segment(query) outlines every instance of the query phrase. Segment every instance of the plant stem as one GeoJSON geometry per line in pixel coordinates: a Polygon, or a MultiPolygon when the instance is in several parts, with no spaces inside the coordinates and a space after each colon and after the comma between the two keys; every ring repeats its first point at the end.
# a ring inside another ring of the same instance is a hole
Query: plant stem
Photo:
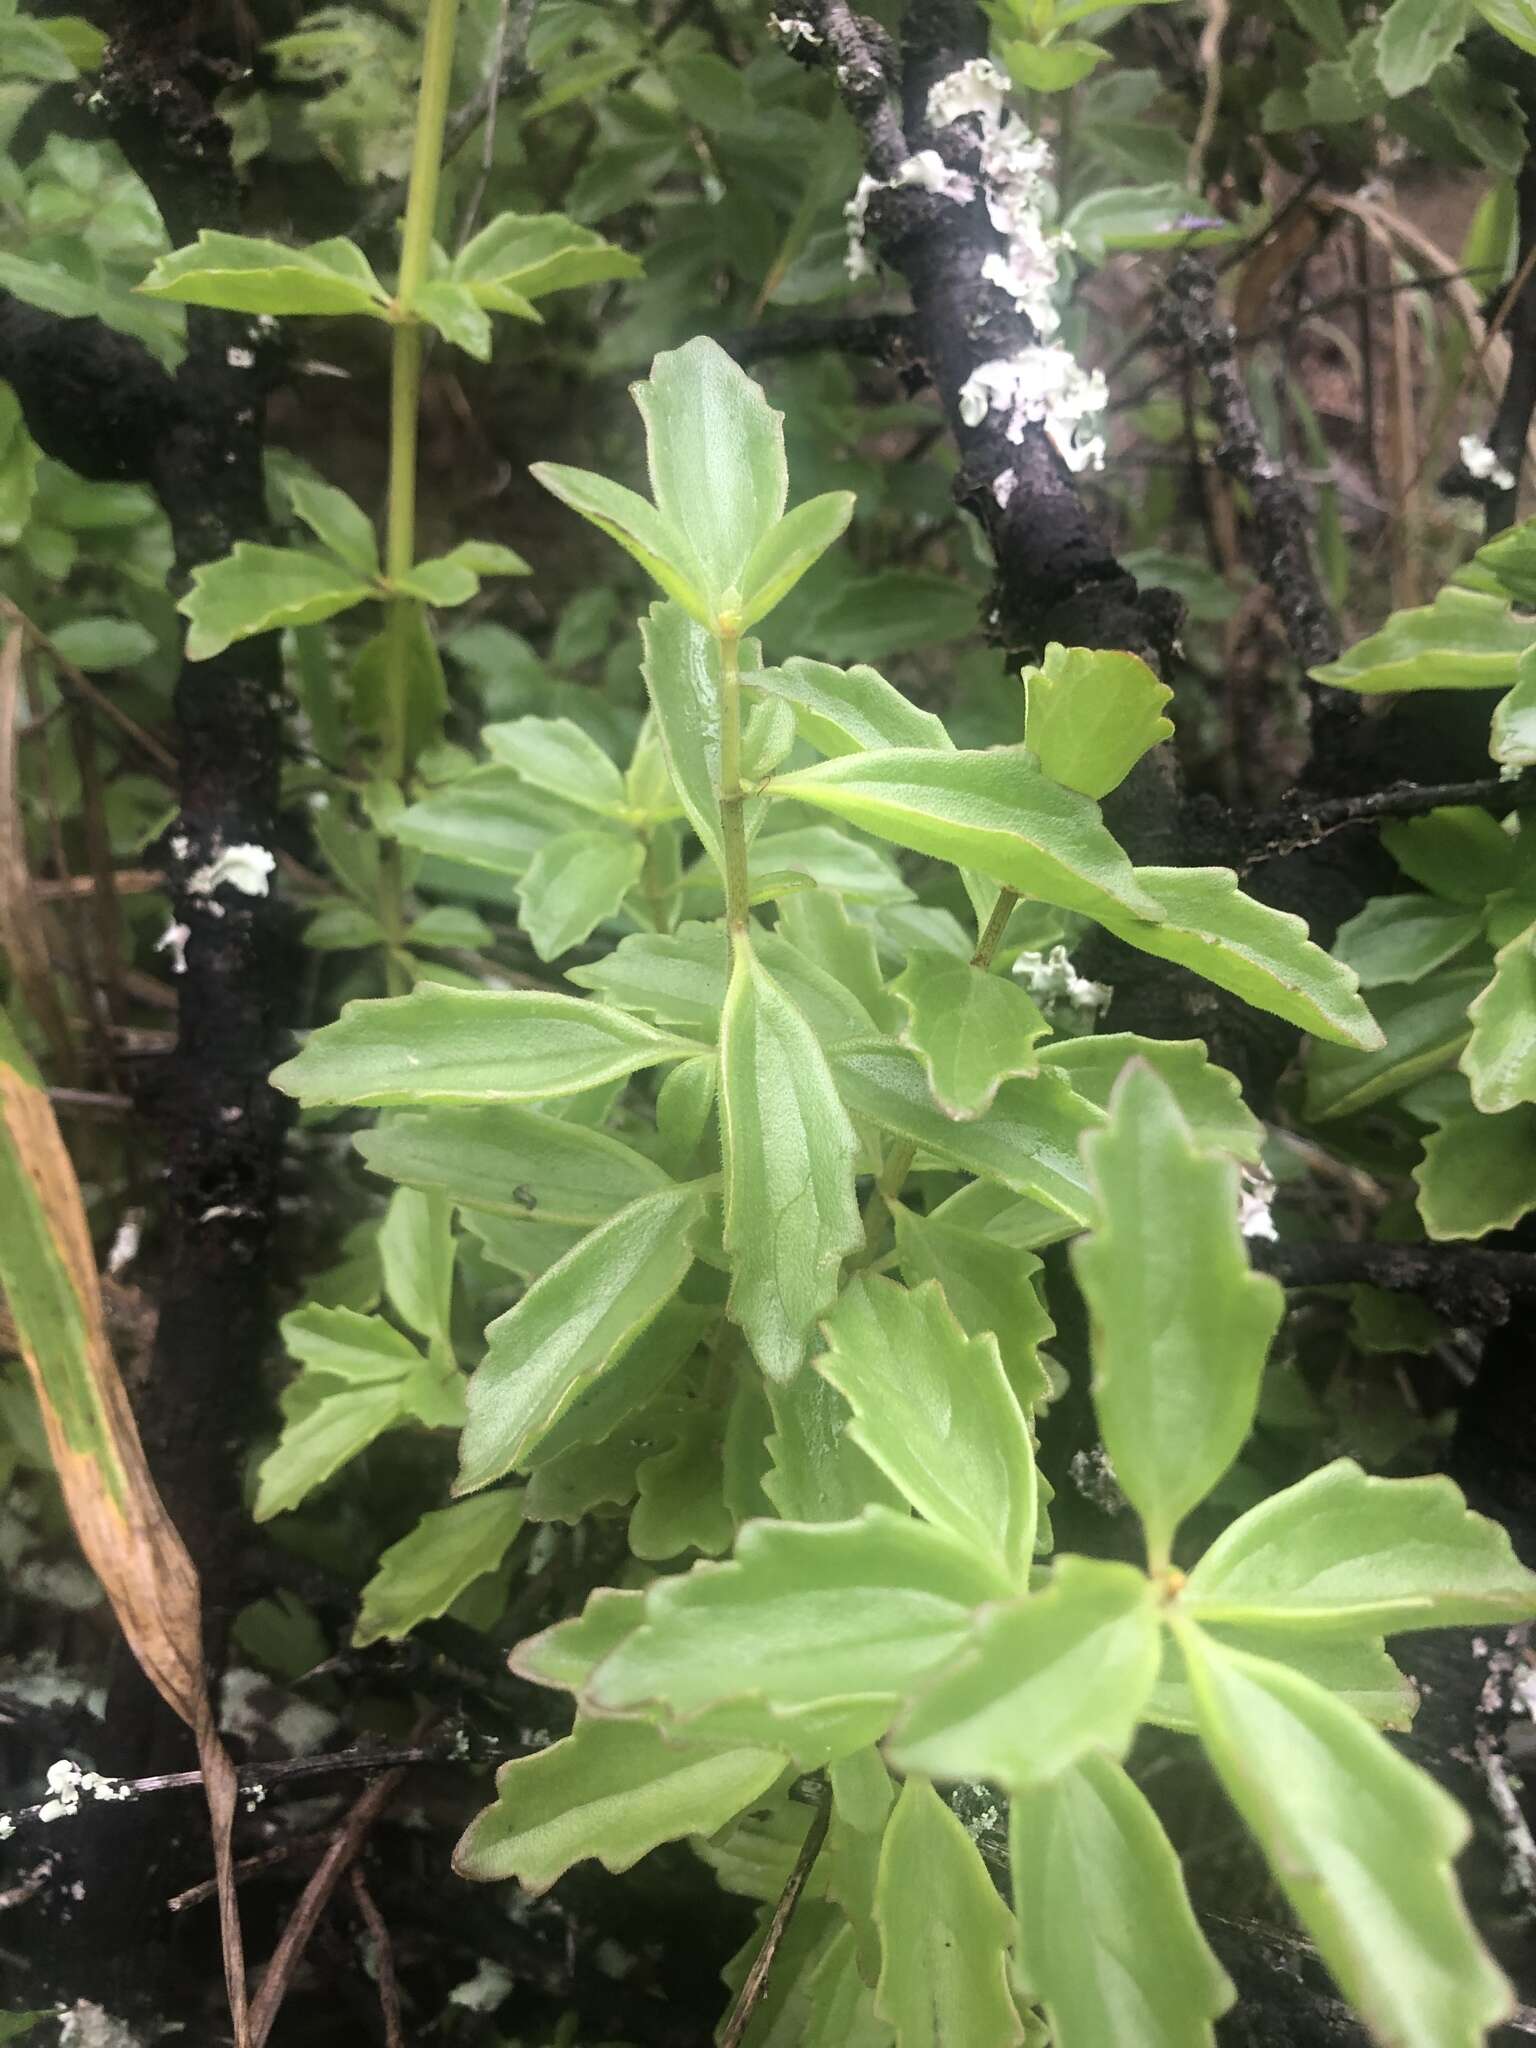
{"type": "Polygon", "coordinates": [[[989,970],[997,948],[1000,944],[1019,898],[1017,892],[1005,886],[1000,889],[998,898],[972,957],[971,965],[984,971],[989,970]]]}
{"type": "Polygon", "coordinates": [[[721,664],[720,798],[727,922],[734,954],[738,936],[746,932],[749,920],[749,880],[741,776],[741,712],[739,664],[740,632],[721,628],[717,635],[721,664]]]}
{"type": "MultiPolygon", "coordinates": [[[[419,411],[425,332],[414,310],[416,296],[425,279],[432,248],[459,0],[429,0],[400,266],[393,310],[388,502],[384,567],[390,582],[408,575],[414,564],[419,411]]],[[[397,595],[389,599],[385,629],[386,708],[381,771],[391,781],[403,782],[411,769],[408,722],[411,646],[419,609],[414,600],[397,595]]],[[[398,846],[386,841],[380,853],[381,922],[396,941],[404,925],[404,890],[398,846]]],[[[397,994],[409,985],[409,975],[392,946],[385,954],[388,992],[397,994]]]]}

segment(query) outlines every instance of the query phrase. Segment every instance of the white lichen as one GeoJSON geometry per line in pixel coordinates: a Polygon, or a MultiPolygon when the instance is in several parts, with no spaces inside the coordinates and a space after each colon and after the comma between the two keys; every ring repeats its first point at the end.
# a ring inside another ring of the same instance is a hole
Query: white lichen
{"type": "Polygon", "coordinates": [[[143,1212],[135,1210],[128,1213],[119,1225],[108,1253],[106,1265],[109,1275],[116,1277],[137,1257],[141,1245],[143,1212]]]}
{"type": "Polygon", "coordinates": [[[101,1801],[130,1800],[134,1795],[133,1786],[92,1771],[83,1771],[70,1759],[61,1759],[48,1767],[45,1777],[50,1796],[38,1809],[37,1820],[45,1824],[78,1814],[83,1793],[101,1801]]]}
{"type": "Polygon", "coordinates": [[[861,177],[853,197],[844,209],[849,237],[846,265],[850,280],[857,281],[871,273],[873,268],[865,243],[868,208],[873,197],[879,192],[915,187],[966,205],[974,199],[976,188],[971,179],[947,166],[937,151],[929,149],[904,160],[890,180],[878,180],[867,174],[861,177]]]}
{"type": "Polygon", "coordinates": [[[783,42],[786,49],[792,51],[803,45],[808,48],[821,46],[825,39],[815,29],[811,21],[798,17],[781,17],[772,13],[768,20],[768,30],[783,42]]]}
{"type": "Polygon", "coordinates": [[[1020,445],[1030,424],[1042,425],[1066,465],[1075,472],[1103,466],[1105,444],[1101,435],[1083,435],[1083,422],[1102,411],[1107,403],[1107,387],[1101,370],[1083,371],[1069,351],[1050,343],[1022,348],[1014,357],[995,359],[979,366],[959,392],[961,418],[968,426],[980,426],[990,413],[1002,414],[1005,439],[1020,445]]]}
{"type": "Polygon", "coordinates": [[[1064,1003],[1077,1011],[1096,1015],[1108,1007],[1113,995],[1112,987],[1088,979],[1077,972],[1064,946],[1058,944],[1046,955],[1036,952],[1022,952],[1014,963],[1011,973],[1023,983],[1029,994],[1040,1004],[1064,1003]]]}
{"type": "Polygon", "coordinates": [[[247,370],[254,367],[256,357],[252,350],[237,346],[231,346],[226,351],[226,360],[228,367],[240,370],[247,370]]]}
{"type": "Polygon", "coordinates": [[[1459,454],[1463,467],[1474,480],[1489,482],[1498,489],[1507,491],[1516,488],[1516,478],[1499,459],[1493,449],[1480,437],[1474,434],[1465,434],[1459,440],[1459,454]]]}
{"type": "Polygon", "coordinates": [[[191,929],[187,924],[173,920],[155,942],[153,951],[168,953],[173,974],[182,976],[186,971],[185,948],[191,936],[191,929]]]}
{"type": "Polygon", "coordinates": [[[1069,1461],[1068,1471],[1073,1484],[1084,1498],[1107,1514],[1117,1514],[1126,1510],[1129,1504],[1121,1487],[1110,1455],[1101,1445],[1090,1449],[1079,1450],[1069,1461]]]}
{"type": "Polygon", "coordinates": [[[927,107],[927,116],[930,126],[940,128],[971,115],[978,115],[986,122],[1001,123],[1005,115],[1007,95],[1012,86],[1009,76],[986,59],[972,59],[939,81],[930,91],[927,107]]]}
{"type": "Polygon", "coordinates": [[[113,2016],[92,2001],[81,1999],[59,2017],[58,2048],[139,2048],[140,2038],[127,2023],[113,2016]]]}
{"type": "Polygon", "coordinates": [[[513,1978],[505,1968],[490,1958],[482,1958],[475,1976],[462,1982],[448,1992],[448,2002],[478,2012],[492,2012],[505,2001],[513,1987],[513,1978]]]}
{"type": "Polygon", "coordinates": [[[248,896],[265,896],[268,892],[268,880],[276,865],[275,855],[266,848],[253,844],[241,844],[225,848],[191,875],[187,883],[188,892],[207,897],[220,885],[226,883],[248,896]]]}
{"type": "Polygon", "coordinates": [[[992,491],[994,498],[1000,509],[1006,510],[1011,502],[1019,483],[1018,473],[1011,469],[1006,469],[993,478],[992,491]]]}
{"type": "Polygon", "coordinates": [[[11,1815],[0,1812],[0,1842],[9,1838],[15,1833],[15,1822],[11,1815]]]}
{"type": "Polygon", "coordinates": [[[1272,1215],[1272,1204],[1276,1190],[1275,1178],[1261,1165],[1257,1167],[1243,1167],[1239,1206],[1240,1231],[1245,1238],[1277,1241],[1278,1235],[1272,1215]]]}

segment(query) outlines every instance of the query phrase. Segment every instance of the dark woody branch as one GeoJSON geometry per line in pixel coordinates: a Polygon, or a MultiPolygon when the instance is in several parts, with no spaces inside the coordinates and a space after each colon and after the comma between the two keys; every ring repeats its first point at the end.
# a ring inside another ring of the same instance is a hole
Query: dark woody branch
{"type": "Polygon", "coordinates": [[[1536,1253],[1458,1244],[1268,1243],[1258,1239],[1249,1246],[1255,1264],[1291,1288],[1367,1284],[1390,1291],[1416,1294],[1454,1323],[1493,1328],[1508,1322],[1515,1304],[1536,1298],[1536,1253]]]}

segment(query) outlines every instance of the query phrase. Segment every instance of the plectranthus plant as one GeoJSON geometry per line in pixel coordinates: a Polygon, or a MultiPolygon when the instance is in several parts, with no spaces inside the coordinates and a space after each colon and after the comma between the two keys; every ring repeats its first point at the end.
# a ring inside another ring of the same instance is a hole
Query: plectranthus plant
{"type": "Polygon", "coordinates": [[[1126,1760],[1145,1726],[1195,1741],[1343,1993],[1383,2043],[1472,2048],[1510,2004],[1460,1900],[1451,1865],[1468,1829],[1458,1807],[1387,1742],[1414,1702],[1383,1641],[1398,1630],[1506,1622],[1536,1613],[1536,1581],[1445,1478],[1379,1479],[1343,1458],[1245,1509],[1201,1552],[1187,1533],[1248,1439],[1283,1294],[1248,1265],[1242,1176],[1258,1166],[1262,1130],[1204,1044],[1091,1030],[1103,994],[1072,963],[1095,927],[1309,1033],[1314,1090],[1386,1056],[1355,971],[1220,868],[1133,866],[1098,805],[1169,732],[1167,688],[1133,655],[1052,645],[1024,675],[1014,728],[969,749],[868,665],[830,666],[774,644],[774,609],[844,532],[853,500],[835,493],[791,507],[781,417],[720,347],[702,339],[660,357],[634,394],[646,429],[651,497],[602,476],[545,464],[540,481],[643,565],[661,592],[640,624],[649,712],[626,767],[566,719],[527,717],[485,729],[486,762],[403,794],[387,819],[395,853],[517,868],[522,923],[542,959],[579,961],[533,989],[420,980],[406,993],[352,1002],[273,1077],[315,1116],[377,1109],[354,1143],[395,1189],[378,1241],[395,1322],[319,1300],[293,1312],[284,1333],[302,1368],[258,1477],[257,1516],[293,1507],[384,1432],[406,1424],[459,1432],[455,1494],[387,1552],[364,1597],[359,1639],[401,1635],[496,1566],[522,1525],[623,1517],[630,1560],[580,1611],[519,1645],[513,1669],[575,1702],[570,1734],[506,1767],[454,1859],[461,1875],[542,1890],[585,1857],[622,1871],[659,1843],[685,1840],[759,1916],[730,1973],[719,2039],[829,2047],[1196,2048],[1235,1997],[1188,1901],[1176,1852],[1126,1760]],[[1039,1253],[1064,1241],[1092,1322],[1092,1400],[1112,1479],[1140,1525],[1133,1557],[1058,1551],[1035,1449],[1060,1389],[1039,1253]],[[460,1368],[455,1267],[489,1258],[521,1290],[460,1368]],[[901,855],[954,871],[953,911],[914,901],[901,855]]]}

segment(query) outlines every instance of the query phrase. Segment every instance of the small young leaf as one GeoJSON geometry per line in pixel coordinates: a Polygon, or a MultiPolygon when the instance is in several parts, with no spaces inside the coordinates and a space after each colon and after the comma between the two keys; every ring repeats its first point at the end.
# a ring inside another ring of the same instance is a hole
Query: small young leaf
{"type": "Polygon", "coordinates": [[[259,633],[319,622],[380,594],[376,588],[339,563],[316,554],[239,541],[230,555],[192,569],[192,586],[176,607],[191,622],[186,643],[187,660],[207,660],[233,643],[259,633]]]}
{"type": "Polygon", "coordinates": [[[1536,924],[1515,936],[1496,956],[1493,977],[1469,1007],[1471,1033],[1458,1064],[1470,1082],[1473,1101],[1480,1111],[1496,1114],[1536,1100],[1536,924]]]}
{"type": "Polygon", "coordinates": [[[497,1569],[523,1523],[521,1494],[505,1489],[423,1515],[412,1531],[383,1552],[376,1572],[363,1589],[361,1611],[351,1639],[357,1648],[381,1640],[401,1640],[423,1621],[440,1617],[476,1579],[497,1569]]]}
{"type": "Polygon", "coordinates": [[[406,1417],[410,1408],[405,1396],[406,1381],[400,1380],[344,1388],[328,1394],[284,1428],[278,1443],[261,1464],[253,1517],[259,1523],[294,1508],[384,1432],[406,1417]]]}
{"type": "Polygon", "coordinates": [[[1472,14],[1471,0],[1393,0],[1382,18],[1375,53],[1376,75],[1389,96],[1395,99],[1426,83],[1464,37],[1472,14]]]}
{"type": "Polygon", "coordinates": [[[143,626],[132,620],[106,616],[77,616],[63,622],[51,634],[52,647],[66,660],[88,673],[135,667],[155,652],[157,641],[143,626]]]}
{"type": "Polygon", "coordinates": [[[1189,1902],[1175,1852],[1150,1804],[1126,1772],[1106,1756],[1088,1754],[1070,1771],[1014,1794],[1010,1814],[1010,1864],[1017,1926],[1017,1978],[1025,1993],[1045,2008],[1056,2048],[1105,2048],[1112,2042],[1143,2048],[1212,2048],[1212,2021],[1232,2004],[1236,1993],[1203,1939],[1189,1902]]]}
{"type": "Polygon", "coordinates": [[[371,1170],[410,1187],[441,1193],[456,1203],[512,1217],[586,1228],[604,1221],[618,1209],[669,1186],[663,1171],[618,1139],[558,1117],[508,1106],[395,1112],[354,1137],[353,1143],[371,1170]]]}
{"type": "Polygon", "coordinates": [[[841,1048],[832,1058],[833,1075],[844,1103],[857,1115],[964,1170],[1001,1182],[1019,1194],[1034,1196],[1079,1225],[1091,1220],[1093,1206],[1079,1149],[1082,1135],[1103,1123],[1103,1113],[1076,1094],[1059,1075],[1047,1072],[1003,1083],[989,1112],[965,1123],[953,1120],[935,1105],[919,1061],[896,1044],[841,1048]]]}
{"type": "Polygon", "coordinates": [[[1304,920],[1256,901],[1239,890],[1236,875],[1225,868],[1137,868],[1136,882],[1154,894],[1162,905],[1164,921],[1149,925],[1113,909],[1095,914],[1118,936],[1139,949],[1184,966],[1257,1007],[1284,1018],[1320,1038],[1369,1050],[1382,1044],[1382,1033],[1358,994],[1355,974],[1311,942],[1304,920]]]}
{"type": "Polygon", "coordinates": [[[775,1751],[677,1744],[642,1721],[582,1720],[571,1735],[539,1753],[503,1765],[497,1775],[497,1803],[476,1817],[454,1851],[453,1868],[462,1877],[486,1882],[515,1879],[524,1895],[544,1892],[573,1864],[592,1856],[612,1872],[626,1871],[658,1844],[690,1834],[711,1834],[767,1790],[784,1768],[783,1756],[775,1751]]]}
{"type": "Polygon", "coordinates": [[[489,317],[478,297],[467,286],[442,279],[418,284],[412,304],[412,313],[432,327],[449,342],[483,363],[489,362],[492,354],[492,329],[489,317]]]}
{"type": "Polygon", "coordinates": [[[1372,1635],[1429,1627],[1493,1625],[1536,1617],[1536,1575],[1520,1565],[1501,1526],[1469,1510],[1458,1488],[1445,1475],[1397,1479],[1375,1478],[1348,1459],[1338,1459],[1252,1507],[1217,1538],[1190,1574],[1182,1598],[1194,1618],[1278,1631],[1335,1629],[1372,1635]]]}
{"type": "Polygon", "coordinates": [[[530,473],[551,493],[622,546],[690,617],[709,629],[715,617],[705,587],[705,575],[687,539],[656,507],[633,491],[598,474],[551,463],[532,464],[530,473]]]}
{"type": "MultiPolygon", "coordinates": [[[[642,669],[674,788],[694,830],[718,871],[724,871],[718,793],[721,784],[720,735],[722,685],[719,648],[714,638],[674,604],[654,605],[639,624],[644,652],[642,669]]],[[[764,807],[760,802],[748,802],[744,819],[749,842],[764,807]]]]}
{"type": "MultiPolygon", "coordinates": [[[[1310,1679],[1373,1726],[1399,1731],[1410,1729],[1420,1700],[1416,1689],[1388,1655],[1383,1637],[1285,1629],[1248,1630],[1211,1624],[1203,1630],[1214,1643],[1248,1654],[1274,1660],[1310,1679]]],[[[1183,1659],[1172,1636],[1166,1634],[1163,1668],[1145,1709],[1146,1721],[1188,1735],[1199,1731],[1183,1659]]]]}
{"type": "Polygon", "coordinates": [[[1516,683],[1494,708],[1491,723],[1489,753],[1506,773],[1515,774],[1536,765],[1536,663],[1528,649],[1521,657],[1516,683]]]}
{"type": "Polygon", "coordinates": [[[1352,647],[1339,660],[1312,671],[1316,682],[1365,694],[1421,690],[1510,688],[1516,681],[1519,656],[1536,641],[1536,619],[1515,614],[1506,599],[1452,585],[1441,590],[1431,606],[1394,613],[1380,631],[1352,647]]]}
{"type": "Polygon", "coordinates": [[[286,478],[287,494],[295,516],[312,531],[318,540],[360,577],[371,580],[379,578],[380,564],[376,535],[373,523],[347,493],[301,471],[286,478]]]}
{"type": "Polygon", "coordinates": [[[640,260],[559,214],[523,215],[503,212],[478,231],[453,260],[452,275],[490,309],[535,319],[539,317],[527,302],[552,292],[616,278],[641,276],[640,260]]]}
{"type": "Polygon", "coordinates": [[[494,943],[494,933],[479,914],[467,906],[443,904],[433,906],[411,920],[406,929],[405,938],[408,945],[448,949],[482,949],[494,943]]]}
{"type": "Polygon", "coordinates": [[[1536,1206],[1536,1106],[1523,1104],[1497,1115],[1483,1115],[1469,1105],[1462,1114],[1449,1116],[1425,1141],[1424,1155],[1413,1176],[1418,1188],[1417,1206],[1428,1237],[1437,1240],[1478,1238],[1495,1229],[1511,1229],[1536,1206]]]}
{"type": "Polygon", "coordinates": [[[842,1754],[875,1740],[923,1675],[947,1662],[967,1639],[974,1608],[1005,1590],[993,1568],[945,1533],[884,1508],[871,1508],[855,1521],[811,1525],[751,1521],[743,1530],[732,1562],[696,1565],[687,1575],[658,1579],[646,1593],[646,1620],[596,1668],[587,1692],[596,1708],[615,1711],[660,1710],[683,1725],[724,1701],[759,1702],[766,1739],[790,1741],[797,1717],[829,1703],[866,1702],[870,1726],[842,1754]]]}
{"type": "Polygon", "coordinates": [[[454,1258],[454,1248],[449,1205],[441,1195],[402,1186],[392,1197],[377,1235],[386,1295],[401,1320],[425,1339],[438,1341],[451,1357],[450,1314],[454,1258]]]}
{"type": "Polygon", "coordinates": [[[1054,641],[1047,646],[1042,667],[1023,670],[1026,705],[1025,743],[1048,776],[1097,800],[1119,785],[1144,753],[1173,734],[1173,723],[1162,714],[1173,693],[1138,656],[1129,653],[1065,647],[1054,641]]]}
{"type": "Polygon", "coordinates": [[[799,1370],[816,1318],[832,1303],[842,1258],[863,1243],[854,1183],[857,1142],[817,1038],[804,1016],[758,960],[745,934],[741,934],[721,1022],[720,1079],[721,1125],[726,1177],[724,1237],[733,1262],[729,1312],[745,1331],[761,1368],[771,1379],[786,1381],[799,1370]]]}
{"type": "Polygon", "coordinates": [[[1002,1573],[1025,1585],[1035,1539],[1036,1489],[1033,1449],[1026,1420],[1003,1370],[994,1339],[967,1337],[934,1282],[910,1291],[882,1277],[855,1275],[824,1324],[828,1348],[815,1359],[816,1370],[842,1393],[854,1413],[847,1432],[925,1519],[993,1558],[1002,1573]]]}
{"type": "Polygon", "coordinates": [[[420,1353],[409,1338],[378,1316],[364,1315],[349,1308],[310,1303],[284,1317],[279,1326],[285,1349],[306,1368],[307,1373],[357,1385],[396,1382],[406,1377],[420,1365],[420,1353]]]}
{"type": "Polygon", "coordinates": [[[1385,822],[1381,830],[1382,841],[1403,872],[1439,897],[1482,910],[1488,896],[1514,883],[1517,842],[1488,811],[1465,806],[1446,806],[1419,817],[1385,822]]]}
{"type": "Polygon", "coordinates": [[[469,1417],[461,1442],[456,1495],[471,1492],[517,1468],[587,1385],[614,1362],[675,1294],[694,1258],[688,1235],[703,1215],[703,1199],[693,1188],[678,1188],[642,1197],[597,1228],[531,1286],[516,1306],[488,1326],[486,1356],[469,1380],[469,1417]]]}
{"type": "Polygon", "coordinates": [[[602,831],[578,830],[550,839],[537,852],[518,886],[519,919],[540,960],[553,961],[588,938],[596,926],[615,915],[644,868],[645,850],[639,839],[602,831]]]}
{"type": "Polygon", "coordinates": [[[800,505],[781,519],[758,543],[742,571],[740,619],[743,626],[751,626],[766,617],[846,530],[857,502],[851,492],[832,492],[800,505]]]}
{"type": "Polygon", "coordinates": [[[393,580],[392,589],[439,609],[467,603],[479,593],[481,577],[531,574],[530,565],[513,550],[495,542],[464,541],[444,555],[417,562],[409,571],[393,580]]]}
{"type": "Polygon", "coordinates": [[[557,834],[591,826],[592,814],[529,786],[510,768],[492,766],[476,769],[408,807],[397,821],[394,835],[402,844],[426,853],[513,878],[523,875],[542,846],[557,834]]]}
{"type": "Polygon", "coordinates": [[[1040,1062],[1034,1045],[1051,1031],[1045,1017],[1019,984],[1007,976],[992,974],[943,952],[918,949],[910,953],[903,973],[891,988],[908,1013],[900,1039],[922,1058],[934,1098],[945,1114],[958,1119],[972,1119],[990,1108],[1002,1079],[1037,1072],[1040,1062]]]}
{"type": "Polygon", "coordinates": [[[943,723],[932,713],[920,710],[874,669],[863,665],[845,669],[798,657],[778,667],[758,670],[743,677],[744,685],[792,706],[799,735],[826,757],[888,748],[953,750],[943,723]]]}
{"type": "MultiPolygon", "coordinates": [[[[704,1042],[713,1042],[718,1032],[730,976],[729,943],[724,927],[689,921],[668,934],[635,934],[625,938],[606,959],[568,970],[567,979],[664,1028],[698,1035],[704,1042]]],[[[753,952],[827,1046],[870,1035],[873,1021],[849,992],[777,934],[753,930],[753,952]]]]}
{"type": "Polygon", "coordinates": [[[1238,1219],[1238,1172],[1235,1162],[1199,1153],[1170,1091],[1150,1068],[1133,1065],[1117,1084],[1110,1124],[1085,1145],[1100,1207],[1100,1226],[1073,1246],[1073,1264],[1092,1315],[1095,1408],[1117,1479],[1143,1521],[1153,1564],[1166,1564],[1177,1525],[1210,1491],[1238,1454],[1252,1424],[1267,1349],[1283,1314],[1283,1293],[1274,1281],[1250,1272],[1238,1219]]]}
{"type": "Polygon", "coordinates": [[[788,494],[782,416],[772,410],[760,388],[716,342],[701,336],[680,349],[656,356],[649,379],[631,389],[645,423],[649,466],[656,506],[668,525],[686,538],[692,558],[702,567],[711,620],[729,591],[745,597],[747,569],[756,551],[783,518],[788,494]]]}
{"type": "Polygon", "coordinates": [[[1451,1862],[1470,1836],[1470,1823],[1449,1795],[1399,1755],[1357,1715],[1309,1680],[1278,1665],[1221,1648],[1197,1630],[1180,1632],[1202,1739],[1231,1798],[1266,1854],[1276,1878],[1345,1994],[1378,2037],[1411,2048],[1480,2048],[1486,2030],[1512,2010],[1509,1988],[1477,1939],[1452,1875],[1451,1862]]]}
{"type": "Polygon", "coordinates": [[[628,817],[628,803],[622,775],[611,757],[579,726],[567,718],[527,717],[483,727],[481,737],[493,759],[516,771],[524,781],[577,807],[616,819],[628,817]]]}
{"type": "Polygon", "coordinates": [[[841,757],[776,778],[770,791],[825,810],[893,842],[976,871],[1019,891],[1105,921],[1157,920],[1163,913],[1158,899],[1141,886],[1124,852],[1109,834],[1093,801],[1046,778],[1022,747],[973,752],[899,749],[841,757]]]}
{"type": "Polygon", "coordinates": [[[1014,1933],[1013,1918],[998,1896],[976,1846],[962,1824],[927,1783],[915,1777],[904,1785],[882,1843],[875,1898],[882,1962],[875,2007],[894,2027],[899,2048],[1016,2048],[1025,2032],[1007,1982],[1007,1957],[1014,1933]]]}
{"type": "Polygon", "coordinates": [[[253,314],[288,315],[362,314],[387,319],[388,297],[359,247],[340,237],[297,249],[272,241],[203,229],[196,243],[159,258],[138,290],[148,297],[253,314]]]}
{"type": "Polygon", "coordinates": [[[695,1054],[698,1049],[602,1005],[558,994],[464,990],[423,982],[410,995],[346,1003],[338,1020],[312,1036],[297,1056],[274,1070],[271,1083],[307,1104],[394,1106],[529,1102],[578,1093],[652,1065],[695,1054]]]}

